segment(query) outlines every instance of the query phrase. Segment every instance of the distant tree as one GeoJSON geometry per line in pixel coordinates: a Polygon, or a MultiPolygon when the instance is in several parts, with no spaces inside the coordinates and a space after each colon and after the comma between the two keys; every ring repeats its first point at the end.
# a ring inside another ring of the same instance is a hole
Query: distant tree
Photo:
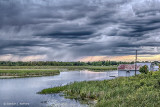
{"type": "Polygon", "coordinates": [[[64,62],[48,61],[36,61],[24,62],[20,61],[16,62],[6,61],[0,61],[0,66],[108,66],[115,65],[124,64],[128,64],[131,62],[123,62],[119,61],[121,62],[111,61],[101,61],[89,62],[85,63],[87,62],[79,62],[81,61],[77,62],[64,62]]]}
{"type": "Polygon", "coordinates": [[[147,74],[149,72],[148,67],[149,66],[145,65],[141,67],[140,66],[139,72],[147,74]]]}

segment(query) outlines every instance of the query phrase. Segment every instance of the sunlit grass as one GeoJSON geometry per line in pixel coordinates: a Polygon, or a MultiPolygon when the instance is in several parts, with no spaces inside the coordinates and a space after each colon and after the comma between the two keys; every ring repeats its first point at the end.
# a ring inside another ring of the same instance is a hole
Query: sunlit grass
{"type": "Polygon", "coordinates": [[[20,69],[1,69],[0,72],[0,76],[9,76],[24,77],[30,77],[45,76],[50,76],[55,75],[60,73],[60,71],[59,70],[55,70],[41,69],[22,69],[24,70],[20,69]]]}
{"type": "Polygon", "coordinates": [[[0,66],[0,69],[53,69],[64,70],[62,69],[71,70],[84,70],[85,69],[99,71],[103,71],[107,70],[105,71],[110,70],[117,70],[117,66],[0,66]]]}

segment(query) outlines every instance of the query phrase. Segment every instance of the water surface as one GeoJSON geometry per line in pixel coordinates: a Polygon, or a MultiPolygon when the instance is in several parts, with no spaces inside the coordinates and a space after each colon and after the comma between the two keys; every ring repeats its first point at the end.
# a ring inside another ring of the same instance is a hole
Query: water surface
{"type": "Polygon", "coordinates": [[[116,71],[99,72],[85,71],[71,71],[67,72],[61,72],[60,75],[44,77],[37,77],[27,78],[7,79],[0,79],[0,107],[5,107],[9,106],[14,107],[20,106],[27,107],[27,106],[32,107],[43,107],[47,106],[60,107],[87,107],[87,105],[85,104],[80,104],[79,101],[77,101],[73,99],[67,99],[62,96],[59,94],[53,94],[45,95],[35,94],[38,92],[42,90],[42,89],[49,88],[57,86],[63,85],[76,81],[84,81],[97,80],[112,79],[115,77],[109,77],[112,76],[117,76],[118,72],[116,71]]]}

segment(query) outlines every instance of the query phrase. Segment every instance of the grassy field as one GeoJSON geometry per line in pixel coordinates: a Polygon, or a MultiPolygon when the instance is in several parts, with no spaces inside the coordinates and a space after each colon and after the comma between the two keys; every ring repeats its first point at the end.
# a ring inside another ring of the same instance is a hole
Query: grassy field
{"type": "Polygon", "coordinates": [[[0,76],[3,76],[1,78],[5,77],[3,78],[5,78],[10,76],[14,78],[15,77],[32,77],[47,76],[51,76],[59,74],[61,72],[59,70],[55,70],[43,69],[22,69],[24,70],[20,69],[1,69],[0,72],[0,76]]]}
{"type": "Polygon", "coordinates": [[[85,69],[99,71],[103,71],[107,70],[105,71],[110,70],[117,70],[117,66],[0,66],[0,69],[51,69],[66,70],[84,70],[85,69]]]}
{"type": "Polygon", "coordinates": [[[42,90],[40,93],[41,94],[46,94],[62,92],[66,95],[66,97],[82,100],[91,99],[96,101],[97,103],[93,106],[98,107],[159,107],[160,103],[160,71],[156,71],[158,72],[150,72],[147,74],[141,74],[136,76],[130,77],[120,77],[112,80],[96,81],[91,81],[85,82],[87,81],[81,82],[77,82],[67,85],[59,87],[51,88],[42,90]]]}

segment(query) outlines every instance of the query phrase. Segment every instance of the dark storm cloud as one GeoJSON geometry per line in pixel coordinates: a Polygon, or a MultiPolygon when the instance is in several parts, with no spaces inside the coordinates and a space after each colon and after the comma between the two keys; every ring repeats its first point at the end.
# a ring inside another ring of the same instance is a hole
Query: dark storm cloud
{"type": "Polygon", "coordinates": [[[51,37],[62,38],[74,39],[75,38],[85,38],[86,34],[88,36],[92,34],[93,34],[93,32],[87,31],[82,31],[76,32],[72,31],[74,32],[54,32],[50,34],[44,35],[43,36],[51,37]]]}
{"type": "Polygon", "coordinates": [[[160,19],[157,17],[156,19],[153,15],[152,17],[154,18],[146,19],[146,17],[141,19],[140,17],[140,19],[136,19],[127,21],[124,21],[122,28],[123,29],[128,28],[132,29],[132,31],[125,33],[121,32],[119,36],[135,37],[143,36],[144,35],[148,33],[149,32],[151,32],[155,30],[159,30],[160,23],[160,19]]]}
{"type": "Polygon", "coordinates": [[[0,54],[14,54],[19,55],[21,54],[22,56],[32,53],[32,54],[35,52],[30,52],[30,47],[37,46],[38,46],[43,42],[38,41],[28,40],[0,40],[0,51],[1,49],[0,54]]]}
{"type": "Polygon", "coordinates": [[[0,40],[0,48],[4,48],[9,46],[13,47],[20,46],[33,46],[39,44],[37,43],[41,43],[39,41],[35,41],[29,40],[31,41],[27,40],[29,41],[25,40],[0,40]]]}
{"type": "Polygon", "coordinates": [[[154,51],[151,47],[159,47],[160,37],[160,0],[95,0],[30,0],[0,0],[0,50],[2,50],[0,54],[10,54],[23,56],[34,55],[45,55],[49,58],[44,60],[71,60],[76,59],[80,57],[86,56],[115,55],[131,55],[135,53],[135,50],[139,50],[140,54],[154,54],[158,51],[154,51]]]}

